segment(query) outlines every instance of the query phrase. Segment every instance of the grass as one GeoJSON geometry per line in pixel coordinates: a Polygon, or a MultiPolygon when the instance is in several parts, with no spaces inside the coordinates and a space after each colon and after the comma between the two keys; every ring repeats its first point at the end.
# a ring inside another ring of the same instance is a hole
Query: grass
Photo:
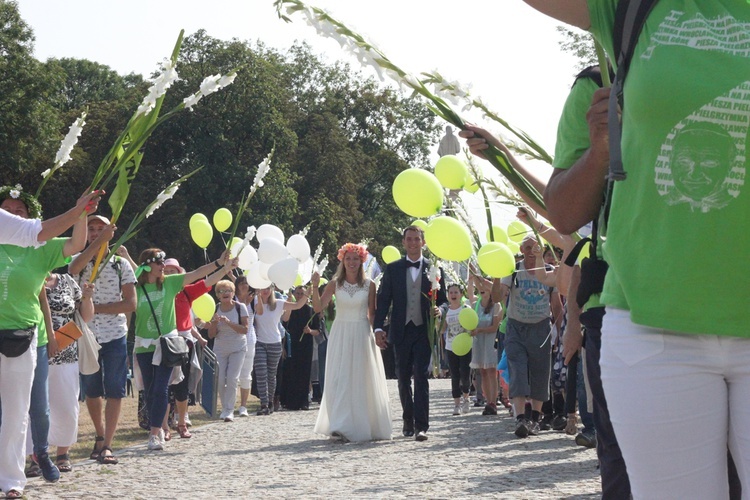
{"type": "MultiPolygon", "coordinates": [[[[115,454],[121,449],[146,442],[148,438],[148,431],[142,430],[138,424],[137,411],[138,395],[134,397],[129,396],[123,397],[118,427],[112,445],[115,454]]],[[[78,442],[71,447],[69,453],[72,462],[88,459],[92,450],[96,433],[85,403],[79,403],[80,409],[78,428],[78,442]]],[[[217,420],[208,416],[201,406],[189,406],[189,413],[192,424],[191,430],[217,420]]],[[[254,411],[260,406],[257,398],[250,396],[248,411],[254,411]]],[[[50,455],[54,457],[56,450],[50,449],[50,455]]],[[[178,438],[178,434],[173,432],[174,436],[178,438]]],[[[234,406],[239,407],[239,402],[234,406]]]]}

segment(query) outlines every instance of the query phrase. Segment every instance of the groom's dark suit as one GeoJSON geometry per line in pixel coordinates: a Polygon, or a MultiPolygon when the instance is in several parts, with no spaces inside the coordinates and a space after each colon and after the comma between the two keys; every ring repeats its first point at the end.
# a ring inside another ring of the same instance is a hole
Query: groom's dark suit
{"type": "MultiPolygon", "coordinates": [[[[382,330],[387,314],[391,308],[388,342],[394,344],[399,393],[403,411],[404,430],[414,432],[427,431],[429,427],[429,393],[428,376],[431,354],[427,333],[430,314],[430,301],[427,297],[431,287],[427,272],[429,261],[421,259],[417,277],[421,282],[420,305],[422,324],[418,326],[411,321],[407,321],[407,280],[412,280],[411,273],[406,257],[387,265],[378,292],[374,328],[382,330]],[[414,394],[412,394],[411,379],[413,375],[414,381],[414,394]]],[[[439,305],[446,301],[445,287],[441,272],[440,288],[438,292],[437,303],[439,305]]]]}

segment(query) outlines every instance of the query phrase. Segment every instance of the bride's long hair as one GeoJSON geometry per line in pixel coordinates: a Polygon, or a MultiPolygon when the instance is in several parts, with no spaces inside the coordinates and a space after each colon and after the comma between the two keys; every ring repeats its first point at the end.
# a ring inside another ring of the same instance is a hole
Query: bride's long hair
{"type": "Polygon", "coordinates": [[[360,258],[360,266],[357,275],[357,282],[359,286],[363,286],[365,281],[364,264],[367,258],[368,254],[367,250],[363,246],[351,243],[345,243],[339,250],[337,256],[339,263],[333,279],[337,284],[339,286],[343,286],[346,276],[346,272],[344,266],[344,257],[347,252],[357,253],[360,258]]]}

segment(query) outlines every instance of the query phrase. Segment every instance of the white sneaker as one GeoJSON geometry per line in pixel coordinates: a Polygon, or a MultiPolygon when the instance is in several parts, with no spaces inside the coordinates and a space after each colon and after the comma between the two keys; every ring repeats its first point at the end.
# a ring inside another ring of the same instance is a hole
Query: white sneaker
{"type": "Polygon", "coordinates": [[[231,411],[225,416],[224,421],[225,422],[232,422],[234,418],[233,411],[231,411]]]}
{"type": "Polygon", "coordinates": [[[152,451],[156,451],[163,450],[163,446],[160,440],[158,435],[153,435],[153,434],[149,436],[148,447],[147,445],[148,450],[152,451]]]}
{"type": "Polygon", "coordinates": [[[460,404],[456,404],[455,403],[454,408],[452,415],[455,416],[461,415],[461,408],[460,404]]]}
{"type": "Polygon", "coordinates": [[[462,397],[461,404],[461,410],[462,414],[468,414],[470,411],[470,398],[466,397],[462,397]]]}
{"type": "Polygon", "coordinates": [[[249,415],[247,408],[245,406],[241,406],[238,411],[239,417],[248,417],[249,415]]]}
{"type": "Polygon", "coordinates": [[[220,414],[218,418],[220,419],[218,420],[223,420],[229,415],[228,410],[224,409],[220,414]]]}
{"type": "Polygon", "coordinates": [[[166,443],[166,442],[164,430],[163,429],[159,429],[158,438],[162,448],[161,448],[162,450],[166,443]]]}

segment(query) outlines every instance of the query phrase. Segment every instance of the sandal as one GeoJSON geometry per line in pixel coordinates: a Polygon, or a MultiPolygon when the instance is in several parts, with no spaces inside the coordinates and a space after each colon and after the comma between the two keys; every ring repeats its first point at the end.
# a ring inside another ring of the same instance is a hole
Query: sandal
{"type": "Polygon", "coordinates": [[[177,428],[180,438],[191,438],[192,434],[188,431],[187,426],[188,425],[178,424],[177,428]]]}
{"type": "Polygon", "coordinates": [[[23,498],[23,491],[15,488],[12,488],[6,492],[6,494],[5,498],[10,499],[19,499],[23,498]]]}
{"type": "Polygon", "coordinates": [[[105,445],[101,450],[97,460],[99,464],[106,465],[115,465],[119,463],[118,459],[114,456],[111,448],[105,445]],[[109,452],[109,455],[106,455],[105,452],[109,452]]]}
{"type": "Polygon", "coordinates": [[[28,478],[40,477],[42,475],[42,471],[39,465],[36,461],[32,455],[29,466],[24,470],[25,477],[28,478]]]}
{"type": "Polygon", "coordinates": [[[96,436],[95,439],[95,443],[92,451],[90,455],[90,459],[93,460],[98,460],[102,450],[102,448],[98,447],[98,443],[103,443],[104,441],[104,437],[102,436],[96,436]]]}
{"type": "Polygon", "coordinates": [[[61,455],[57,455],[56,460],[56,464],[60,472],[63,473],[72,472],[72,464],[71,464],[69,455],[70,454],[66,453],[61,455]]]}

